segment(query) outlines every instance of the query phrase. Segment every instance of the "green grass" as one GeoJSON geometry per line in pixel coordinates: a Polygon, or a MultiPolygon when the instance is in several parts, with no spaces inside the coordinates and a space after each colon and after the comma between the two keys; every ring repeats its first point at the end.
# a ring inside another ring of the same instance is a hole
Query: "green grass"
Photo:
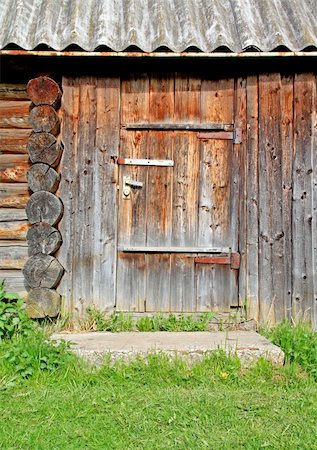
{"type": "Polygon", "coordinates": [[[11,312],[6,307],[0,319],[7,334],[0,341],[0,449],[46,450],[119,449],[317,449],[317,394],[316,365],[316,333],[304,325],[293,327],[286,323],[264,332],[285,349],[287,360],[285,367],[275,367],[262,359],[250,369],[242,369],[237,358],[229,358],[219,350],[191,368],[181,360],[171,361],[165,355],[150,355],[147,362],[139,360],[129,364],[118,363],[112,367],[106,359],[101,369],[93,369],[70,353],[66,343],[51,344],[41,328],[32,326],[21,313],[17,302],[11,312]]]}
{"type": "Polygon", "coordinates": [[[196,316],[180,314],[176,316],[175,314],[169,314],[165,316],[159,313],[152,316],[145,316],[134,320],[129,313],[125,314],[121,312],[106,316],[103,312],[92,306],[87,308],[87,316],[81,325],[83,329],[94,331],[108,331],[113,332],[136,331],[146,332],[165,331],[208,331],[211,319],[216,315],[213,313],[201,313],[200,315],[196,316]]]}
{"type": "Polygon", "coordinates": [[[66,349],[61,349],[59,364],[43,369],[38,365],[40,352],[33,350],[35,370],[31,376],[24,378],[17,374],[14,367],[2,359],[3,345],[0,351],[0,396],[1,413],[0,430],[0,449],[155,449],[258,449],[262,448],[279,449],[317,449],[317,383],[295,363],[278,369],[262,359],[251,369],[241,369],[238,359],[226,357],[222,352],[218,352],[191,368],[181,361],[170,362],[164,355],[152,355],[147,364],[142,361],[110,367],[107,363],[99,370],[91,370],[68,354],[66,349]]]}

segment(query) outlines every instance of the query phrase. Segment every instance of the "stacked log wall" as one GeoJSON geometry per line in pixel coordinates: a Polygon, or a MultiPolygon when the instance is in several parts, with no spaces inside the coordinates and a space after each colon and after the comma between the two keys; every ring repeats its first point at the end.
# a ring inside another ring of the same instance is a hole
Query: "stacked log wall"
{"type": "Polygon", "coordinates": [[[30,165],[26,147],[27,141],[31,131],[28,118],[31,103],[26,92],[26,85],[0,84],[0,280],[5,280],[7,289],[16,291],[25,297],[26,292],[22,270],[28,255],[26,236],[29,225],[26,218],[25,206],[30,196],[30,192],[28,188],[26,175],[30,165]]]}

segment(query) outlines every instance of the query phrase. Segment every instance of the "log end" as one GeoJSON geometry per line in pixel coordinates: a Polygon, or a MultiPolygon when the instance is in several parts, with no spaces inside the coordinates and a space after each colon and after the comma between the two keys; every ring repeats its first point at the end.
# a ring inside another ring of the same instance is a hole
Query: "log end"
{"type": "Polygon", "coordinates": [[[60,311],[61,301],[61,297],[56,291],[52,289],[42,288],[36,288],[30,290],[27,296],[26,301],[26,312],[30,318],[39,319],[48,317],[53,318],[57,316],[60,311]]]}

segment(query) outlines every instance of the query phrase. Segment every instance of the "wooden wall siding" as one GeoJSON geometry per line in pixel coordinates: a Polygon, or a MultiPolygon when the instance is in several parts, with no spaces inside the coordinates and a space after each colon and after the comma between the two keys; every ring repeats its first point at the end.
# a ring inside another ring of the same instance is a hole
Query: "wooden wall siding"
{"type": "Polygon", "coordinates": [[[283,75],[271,73],[230,80],[212,81],[177,73],[172,84],[170,77],[144,74],[129,77],[104,79],[88,78],[64,79],[63,113],[64,117],[63,138],[66,150],[61,163],[62,178],[59,193],[66,209],[60,226],[65,244],[59,252],[59,259],[67,271],[60,286],[68,309],[82,314],[90,302],[107,311],[115,305],[115,279],[118,279],[117,296],[121,309],[142,311],[147,290],[152,282],[157,294],[147,298],[146,309],[196,311],[199,296],[201,309],[217,309],[218,300],[203,293],[218,284],[229,286],[228,305],[232,300],[231,295],[239,291],[240,304],[246,303],[249,316],[262,321],[274,322],[286,317],[294,319],[304,317],[316,322],[317,298],[316,262],[317,258],[316,211],[317,167],[316,74],[283,75]],[[116,275],[116,240],[121,244],[146,245],[149,241],[177,246],[198,238],[201,244],[207,238],[202,226],[207,211],[200,208],[198,222],[189,219],[200,202],[211,202],[211,193],[202,191],[196,178],[190,179],[189,168],[198,165],[208,180],[220,192],[225,188],[208,171],[208,162],[212,157],[219,165],[229,143],[219,141],[202,143],[199,159],[195,141],[189,131],[182,139],[179,132],[160,138],[161,145],[156,147],[157,131],[122,131],[120,145],[120,156],[139,158],[166,158],[175,160],[174,177],[166,169],[125,166],[119,168],[121,180],[116,178],[118,167],[111,162],[111,155],[118,155],[120,121],[175,120],[194,120],[198,113],[201,120],[232,121],[243,130],[242,144],[233,147],[230,172],[222,172],[221,179],[232,194],[221,196],[217,204],[221,220],[227,221],[229,228],[210,227],[210,242],[217,246],[226,232],[242,255],[239,281],[232,277],[228,282],[224,267],[203,265],[195,275],[189,255],[119,254],[118,271],[116,275]],[[138,180],[145,179],[146,183],[128,203],[118,193],[118,211],[125,205],[126,213],[120,216],[116,235],[116,186],[121,184],[123,174],[138,180]],[[153,197],[157,191],[162,199],[166,198],[164,214],[158,214],[153,197]],[[148,277],[148,266],[155,267],[153,279],[148,277]],[[196,282],[196,298],[188,294],[196,282]],[[176,163],[179,157],[185,162],[180,168],[176,163]],[[170,274],[167,281],[160,275],[165,272],[170,274]],[[184,180],[192,187],[184,190],[184,180]],[[177,226],[180,231],[176,236],[172,231],[177,226]],[[148,211],[152,213],[148,224],[148,211]],[[229,208],[229,196],[233,201],[229,208]],[[129,233],[120,233],[127,228],[129,233]]]}
{"type": "Polygon", "coordinates": [[[0,280],[5,279],[7,289],[16,291],[25,296],[26,292],[23,276],[21,270],[27,258],[26,236],[28,225],[24,208],[30,196],[26,181],[26,173],[29,167],[26,145],[30,132],[30,127],[28,123],[28,117],[30,105],[27,96],[25,85],[8,85],[0,84],[0,280]]]}
{"type": "Polygon", "coordinates": [[[294,108],[294,151],[293,174],[293,208],[292,212],[293,234],[293,292],[292,297],[293,317],[298,318],[313,318],[316,322],[316,310],[317,306],[316,291],[316,242],[317,238],[316,231],[316,200],[317,188],[315,182],[316,178],[316,155],[317,151],[316,140],[317,129],[316,124],[316,78],[311,74],[301,74],[295,76],[294,108]]]}
{"type": "Polygon", "coordinates": [[[120,87],[119,78],[98,79],[94,78],[79,78],[75,79],[63,78],[62,116],[63,114],[62,137],[64,150],[61,162],[61,182],[57,195],[62,198],[64,206],[64,214],[59,226],[65,244],[56,255],[66,270],[58,290],[64,297],[64,308],[76,315],[82,315],[89,304],[93,303],[102,310],[112,310],[114,304],[115,236],[115,209],[116,181],[115,174],[116,166],[112,163],[111,156],[118,153],[119,137],[120,87]]]}

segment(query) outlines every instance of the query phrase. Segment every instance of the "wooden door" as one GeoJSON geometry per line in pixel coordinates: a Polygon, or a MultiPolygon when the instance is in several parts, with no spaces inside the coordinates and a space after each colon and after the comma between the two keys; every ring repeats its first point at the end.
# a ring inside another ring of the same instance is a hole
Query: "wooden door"
{"type": "Polygon", "coordinates": [[[223,311],[238,305],[238,226],[237,222],[238,194],[232,181],[232,152],[235,135],[233,115],[233,80],[208,80],[176,74],[166,75],[137,74],[121,81],[121,134],[120,149],[117,161],[119,174],[118,185],[117,235],[116,308],[121,311],[132,311],[189,312],[219,310],[223,311]]]}

